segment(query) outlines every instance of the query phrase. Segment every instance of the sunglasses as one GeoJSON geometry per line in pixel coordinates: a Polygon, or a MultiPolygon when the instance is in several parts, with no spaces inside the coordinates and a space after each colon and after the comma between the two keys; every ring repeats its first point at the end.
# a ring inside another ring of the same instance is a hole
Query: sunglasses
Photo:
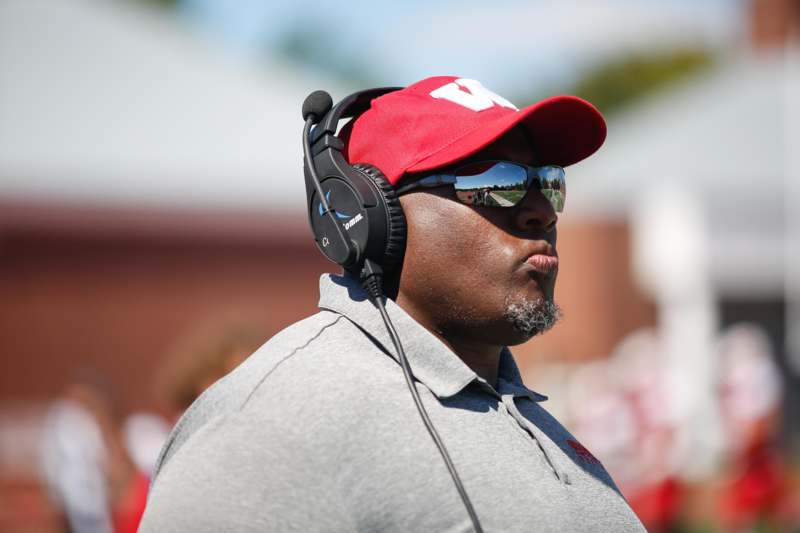
{"type": "Polygon", "coordinates": [[[398,188],[395,193],[399,195],[418,188],[430,188],[453,184],[457,199],[467,205],[479,207],[513,207],[521,202],[531,188],[539,190],[551,204],[557,213],[562,213],[566,196],[565,173],[563,168],[558,166],[545,166],[535,167],[516,162],[494,160],[468,163],[448,173],[428,176],[398,188]]]}

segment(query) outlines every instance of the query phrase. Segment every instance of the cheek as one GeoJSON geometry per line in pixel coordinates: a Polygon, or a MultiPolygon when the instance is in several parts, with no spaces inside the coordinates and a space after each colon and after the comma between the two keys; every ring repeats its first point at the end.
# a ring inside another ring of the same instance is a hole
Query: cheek
{"type": "Polygon", "coordinates": [[[494,307],[502,304],[512,272],[510,268],[517,252],[503,232],[467,207],[454,202],[441,200],[435,209],[416,209],[413,217],[408,217],[408,251],[413,253],[408,257],[406,265],[418,280],[435,292],[446,293],[440,296],[449,300],[467,298],[470,291],[480,291],[482,298],[468,297],[471,306],[494,307]]]}
{"type": "Polygon", "coordinates": [[[447,206],[441,206],[437,209],[423,209],[414,203],[412,216],[407,216],[408,240],[404,272],[418,278],[440,277],[449,270],[450,265],[459,254],[457,248],[463,244],[454,234],[456,230],[452,222],[452,214],[447,206]]]}

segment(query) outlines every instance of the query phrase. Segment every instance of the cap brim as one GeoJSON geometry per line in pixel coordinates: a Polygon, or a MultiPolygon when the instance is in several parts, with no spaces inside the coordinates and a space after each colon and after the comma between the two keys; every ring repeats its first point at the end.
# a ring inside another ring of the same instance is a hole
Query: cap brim
{"type": "Polygon", "coordinates": [[[472,155],[493,143],[518,124],[524,127],[530,135],[537,164],[550,164],[565,167],[581,161],[595,152],[602,146],[606,136],[606,124],[600,112],[589,102],[574,96],[555,96],[536,103],[518,112],[504,116],[485,126],[472,131],[444,148],[407,168],[405,172],[420,172],[447,166],[472,155]]]}

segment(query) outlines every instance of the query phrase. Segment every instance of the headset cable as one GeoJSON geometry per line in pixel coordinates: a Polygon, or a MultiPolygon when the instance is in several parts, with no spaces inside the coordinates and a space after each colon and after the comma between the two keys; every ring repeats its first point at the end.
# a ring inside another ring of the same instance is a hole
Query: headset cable
{"type": "Polygon", "coordinates": [[[414,377],[398,335],[385,308],[382,281],[382,272],[381,267],[367,258],[361,274],[363,288],[379,310],[398,355],[398,359],[403,370],[404,377],[416,405],[418,411],[428,431],[435,443],[448,469],[465,507],[469,515],[474,529],[476,533],[484,533],[480,522],[453,462],[443,442],[435,428],[424,406],[414,383],[414,377]]]}

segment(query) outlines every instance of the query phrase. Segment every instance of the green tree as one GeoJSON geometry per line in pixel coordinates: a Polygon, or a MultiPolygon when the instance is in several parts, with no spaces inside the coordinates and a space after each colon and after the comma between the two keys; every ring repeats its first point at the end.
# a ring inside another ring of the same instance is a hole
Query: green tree
{"type": "Polygon", "coordinates": [[[713,55],[702,49],[684,49],[645,54],[633,54],[613,59],[590,71],[571,89],[571,93],[586,99],[594,104],[605,114],[611,114],[631,103],[664,88],[675,84],[710,68],[714,64],[713,55]]]}

